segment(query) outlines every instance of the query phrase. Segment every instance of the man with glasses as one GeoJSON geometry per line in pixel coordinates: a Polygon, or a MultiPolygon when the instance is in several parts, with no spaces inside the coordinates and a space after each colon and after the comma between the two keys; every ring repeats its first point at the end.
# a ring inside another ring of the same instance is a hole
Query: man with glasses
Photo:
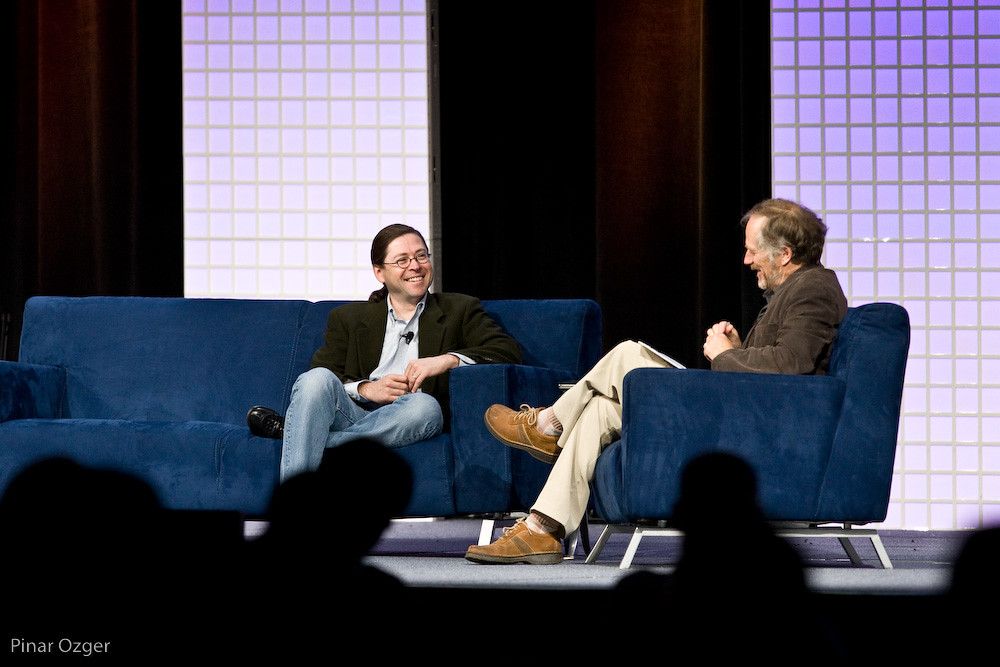
{"type": "MultiPolygon", "coordinates": [[[[642,344],[627,340],[613,349],[551,407],[514,410],[502,405],[491,405],[484,417],[487,427],[497,439],[554,466],[527,519],[518,522],[492,544],[470,546],[465,558],[476,563],[513,563],[552,564],[562,562],[561,537],[576,530],[583,518],[589,501],[589,486],[601,449],[620,436],[622,408],[621,403],[624,375],[634,368],[669,366],[661,354],[642,344]]],[[[743,263],[754,272],[768,302],[744,340],[729,322],[722,321],[709,328],[702,349],[713,370],[789,374],[822,374],[827,370],[831,344],[847,309],[847,301],[835,273],[820,264],[827,226],[809,209],[788,200],[774,199],[760,202],[744,215],[745,251],[743,263]]]]}
{"type": "Polygon", "coordinates": [[[483,310],[478,299],[461,294],[428,292],[433,279],[433,267],[426,242],[418,230],[398,223],[381,230],[372,241],[371,258],[374,275],[383,287],[370,295],[368,302],[346,304],[330,312],[324,343],[313,355],[311,369],[300,375],[293,386],[289,407],[284,419],[271,409],[256,405],[247,413],[248,424],[255,435],[283,439],[280,475],[282,481],[302,471],[318,469],[324,450],[361,437],[375,439],[392,448],[429,438],[442,431],[448,407],[448,371],[460,365],[479,363],[519,363],[521,356],[520,347],[483,310]]]}

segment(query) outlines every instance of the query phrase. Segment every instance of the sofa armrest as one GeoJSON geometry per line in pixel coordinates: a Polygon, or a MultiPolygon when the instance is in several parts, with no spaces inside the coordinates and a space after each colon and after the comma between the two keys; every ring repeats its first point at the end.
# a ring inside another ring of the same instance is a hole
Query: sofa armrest
{"type": "Polygon", "coordinates": [[[512,476],[511,449],[497,441],[488,431],[483,420],[486,409],[495,402],[516,408],[521,402],[533,405],[550,405],[560,394],[559,384],[573,380],[567,373],[540,367],[509,364],[484,364],[460,367],[451,371],[450,382],[451,432],[455,458],[455,494],[456,510],[460,513],[478,513],[504,511],[510,504],[512,476]]]}
{"type": "Polygon", "coordinates": [[[59,416],[65,382],[65,371],[61,367],[0,361],[0,422],[16,419],[33,418],[54,418],[59,416]]]}
{"type": "Polygon", "coordinates": [[[680,473],[689,459],[710,451],[724,451],[740,456],[754,468],[758,484],[758,497],[766,515],[778,519],[809,519],[815,511],[843,405],[845,384],[833,377],[738,373],[686,369],[638,369],[626,375],[623,392],[623,425],[620,451],[621,481],[629,514],[651,518],[669,517],[679,491],[680,473]]]}

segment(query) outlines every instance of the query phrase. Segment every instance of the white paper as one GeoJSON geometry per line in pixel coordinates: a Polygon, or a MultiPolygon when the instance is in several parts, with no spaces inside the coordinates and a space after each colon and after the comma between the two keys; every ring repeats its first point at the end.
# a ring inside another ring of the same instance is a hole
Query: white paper
{"type": "Polygon", "coordinates": [[[685,366],[671,357],[659,351],[647,344],[641,341],[637,342],[644,348],[660,358],[675,368],[681,369],[685,368],[685,366]]]}

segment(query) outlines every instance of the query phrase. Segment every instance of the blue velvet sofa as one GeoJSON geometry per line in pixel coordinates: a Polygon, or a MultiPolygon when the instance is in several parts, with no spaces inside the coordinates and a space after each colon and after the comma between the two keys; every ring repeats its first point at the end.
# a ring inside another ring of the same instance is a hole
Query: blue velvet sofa
{"type": "MultiPolygon", "coordinates": [[[[321,344],[328,312],[342,302],[112,297],[34,297],[25,306],[19,362],[0,362],[0,494],[19,471],[38,459],[64,455],[83,464],[133,473],[152,485],[167,508],[227,510],[254,516],[264,513],[278,478],[280,442],[251,436],[244,421],[248,407],[259,404],[285,411],[296,376],[308,368],[313,351],[321,344]]],[[[415,488],[406,516],[450,516],[523,510],[540,488],[548,467],[493,440],[481,419],[489,404],[549,403],[559,395],[558,383],[575,381],[594,364],[601,354],[601,319],[598,304],[587,300],[484,301],[484,307],[523,347],[522,365],[476,365],[451,370],[451,422],[446,433],[397,450],[414,468],[415,488]]]]}

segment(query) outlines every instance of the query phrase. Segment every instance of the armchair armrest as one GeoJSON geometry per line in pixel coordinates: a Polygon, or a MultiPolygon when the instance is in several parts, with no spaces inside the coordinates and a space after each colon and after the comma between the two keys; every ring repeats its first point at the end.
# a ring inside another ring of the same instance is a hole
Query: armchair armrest
{"type": "Polygon", "coordinates": [[[59,416],[65,382],[65,371],[61,367],[0,361],[0,422],[16,419],[33,418],[54,418],[59,416]]]}
{"type": "Polygon", "coordinates": [[[846,384],[834,377],[738,373],[699,370],[638,369],[626,375],[623,393],[623,427],[619,453],[623,488],[627,502],[627,512],[638,518],[669,518],[679,491],[680,474],[687,461],[701,453],[723,450],[742,457],[756,470],[759,501],[769,519],[808,520],[815,512],[843,404],[846,384]]]}
{"type": "Polygon", "coordinates": [[[572,380],[567,373],[546,368],[511,364],[483,364],[461,367],[450,371],[451,434],[455,457],[455,496],[456,508],[459,513],[493,512],[507,507],[510,501],[512,477],[511,450],[494,439],[484,424],[483,417],[487,408],[495,402],[514,407],[522,403],[537,405],[550,405],[560,394],[559,383],[572,380]]]}

